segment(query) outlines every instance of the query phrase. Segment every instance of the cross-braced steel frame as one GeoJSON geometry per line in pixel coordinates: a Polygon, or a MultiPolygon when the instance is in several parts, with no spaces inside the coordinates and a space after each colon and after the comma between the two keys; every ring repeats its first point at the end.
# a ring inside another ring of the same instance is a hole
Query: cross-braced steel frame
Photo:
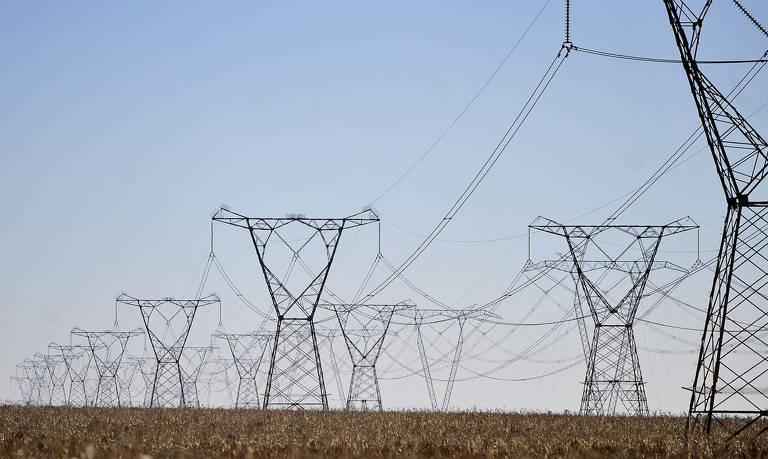
{"type": "MultiPolygon", "coordinates": [[[[721,426],[734,437],[747,430],[754,430],[757,435],[768,429],[768,423],[762,422],[768,414],[768,344],[765,333],[768,325],[768,202],[760,185],[768,173],[768,144],[731,103],[701,71],[696,59],[703,22],[712,2],[707,0],[697,12],[690,5],[690,1],[663,0],[687,78],[726,199],[727,209],[691,395],[686,434],[702,430],[708,435],[716,424],[721,426]],[[722,421],[730,415],[745,419],[735,429],[722,421]]],[[[735,90],[743,89],[742,82],[752,80],[745,77],[735,90]]],[[[760,69],[755,65],[749,74],[760,69]]]]}
{"type": "Polygon", "coordinates": [[[57,345],[53,344],[48,347],[57,350],[60,354],[67,369],[67,374],[69,381],[69,386],[66,396],[66,404],[77,406],[88,406],[89,402],[89,395],[86,386],[86,381],[92,361],[92,355],[88,346],[80,345],[57,345]]]}
{"type": "Polygon", "coordinates": [[[156,358],[155,374],[150,397],[150,407],[177,407],[196,406],[196,392],[187,395],[185,389],[191,388],[185,377],[181,362],[186,344],[197,310],[202,307],[220,303],[219,298],[214,294],[195,299],[177,299],[173,298],[153,299],[139,299],[123,293],[116,299],[117,303],[136,307],[140,312],[156,358]]]}
{"type": "Polygon", "coordinates": [[[585,351],[589,351],[580,412],[589,415],[614,415],[620,403],[624,411],[637,415],[648,415],[648,404],[633,331],[634,321],[651,271],[664,268],[686,271],[680,267],[669,262],[655,260],[662,238],[699,228],[688,217],[665,225],[563,225],[540,216],[530,225],[531,229],[564,237],[571,257],[544,263],[543,269],[555,269],[573,273],[576,284],[576,300],[586,302],[594,323],[591,343],[585,351]],[[610,249],[595,236],[608,231],[624,235],[624,246],[610,249]],[[626,289],[612,294],[618,286],[626,289]],[[639,259],[630,258],[637,251],[639,259]],[[607,280],[612,283],[609,287],[605,286],[607,280]]]}
{"type": "Polygon", "coordinates": [[[378,222],[379,218],[371,209],[343,218],[309,218],[298,215],[290,215],[283,218],[259,218],[249,217],[221,208],[213,215],[212,220],[248,230],[253,245],[277,316],[277,324],[264,397],[264,408],[312,408],[329,409],[315,328],[314,315],[328,277],[341,236],[344,230],[378,222]],[[291,264],[303,263],[299,254],[319,238],[322,244],[326,260],[319,272],[310,274],[311,281],[299,291],[294,291],[270,269],[265,257],[269,243],[277,240],[292,253],[291,264]],[[300,225],[312,231],[312,236],[297,243],[280,234],[288,228],[300,225]]]}
{"type": "Polygon", "coordinates": [[[22,363],[17,365],[17,373],[21,370],[23,377],[28,383],[29,389],[27,393],[28,398],[25,403],[29,405],[39,405],[47,403],[49,396],[49,387],[47,375],[47,367],[44,361],[38,360],[25,359],[22,363]]]}
{"type": "Polygon", "coordinates": [[[399,310],[416,307],[408,302],[401,302],[397,304],[337,304],[323,305],[323,307],[332,309],[336,316],[347,348],[352,362],[352,373],[346,403],[346,410],[368,410],[372,409],[383,411],[380,388],[376,369],[376,365],[384,343],[393,315],[399,310]]]}
{"type": "Polygon", "coordinates": [[[49,345],[48,353],[41,353],[35,354],[35,358],[44,361],[46,365],[46,371],[50,385],[49,398],[48,403],[51,405],[67,405],[66,383],[68,379],[68,367],[65,362],[63,357],[56,347],[53,343],[49,345]]]}
{"type": "Polygon", "coordinates": [[[271,333],[252,332],[248,333],[232,333],[216,332],[213,336],[226,341],[230,350],[238,376],[237,392],[234,404],[236,408],[260,408],[260,399],[257,381],[258,371],[266,351],[274,337],[271,333]]]}
{"type": "Polygon", "coordinates": [[[118,379],[118,371],[130,339],[145,334],[141,329],[126,331],[116,330],[94,331],[88,331],[78,328],[71,330],[71,335],[85,339],[97,372],[97,381],[94,402],[95,406],[121,406],[120,389],[118,379]]]}
{"type": "Polygon", "coordinates": [[[198,387],[199,377],[208,361],[210,355],[216,348],[212,346],[186,346],[181,354],[182,360],[181,368],[182,374],[183,391],[185,406],[200,408],[200,400],[198,387]]]}

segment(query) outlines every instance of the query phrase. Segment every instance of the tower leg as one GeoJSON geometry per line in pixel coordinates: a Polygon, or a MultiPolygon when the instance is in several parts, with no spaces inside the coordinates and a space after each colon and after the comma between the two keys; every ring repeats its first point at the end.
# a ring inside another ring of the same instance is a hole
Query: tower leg
{"type": "Polygon", "coordinates": [[[328,409],[328,404],[314,325],[311,319],[296,319],[280,318],[278,324],[272,355],[264,400],[264,408],[273,408],[290,409],[297,408],[313,408],[328,409]]]}
{"type": "Polygon", "coordinates": [[[382,406],[375,366],[369,366],[355,365],[353,369],[349,393],[347,401],[347,410],[353,410],[357,409],[364,410],[373,408],[382,411],[382,406]]]}

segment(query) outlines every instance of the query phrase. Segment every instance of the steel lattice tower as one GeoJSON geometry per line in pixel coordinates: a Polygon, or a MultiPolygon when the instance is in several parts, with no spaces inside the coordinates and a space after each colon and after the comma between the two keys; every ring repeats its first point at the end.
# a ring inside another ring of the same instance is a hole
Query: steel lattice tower
{"type": "Polygon", "coordinates": [[[86,379],[91,366],[92,356],[88,347],[80,345],[51,345],[50,347],[58,349],[67,368],[67,373],[70,384],[69,389],[66,395],[66,402],[68,405],[81,406],[88,406],[89,400],[88,393],[86,387],[86,379]]]}
{"type": "Polygon", "coordinates": [[[289,215],[283,218],[250,218],[221,207],[214,215],[212,220],[248,230],[253,245],[277,316],[277,324],[264,398],[264,408],[314,408],[329,409],[314,322],[314,315],[328,277],[341,236],[344,230],[378,222],[380,218],[370,209],[345,218],[308,218],[301,215],[289,215]],[[283,279],[270,268],[266,253],[271,241],[290,253],[289,264],[283,279]],[[323,260],[320,269],[313,272],[300,255],[311,247],[320,250],[315,255],[323,260]],[[294,280],[289,284],[289,277],[297,265],[308,273],[308,281],[305,285],[294,280]],[[286,235],[288,231],[298,229],[308,233],[298,241],[286,235]]]}
{"type": "Polygon", "coordinates": [[[94,406],[121,406],[120,390],[118,380],[118,372],[130,338],[143,335],[143,331],[139,329],[128,331],[113,330],[97,331],[88,331],[76,328],[71,331],[71,335],[83,338],[87,341],[87,346],[91,354],[98,376],[94,400],[94,406]]]}
{"type": "Polygon", "coordinates": [[[271,334],[257,332],[243,333],[226,333],[221,332],[213,334],[214,337],[226,340],[232,355],[238,378],[237,390],[234,407],[239,408],[260,408],[260,400],[257,381],[258,371],[269,344],[275,337],[271,334]]]}
{"type": "Polygon", "coordinates": [[[181,363],[184,350],[197,310],[201,307],[220,303],[219,298],[214,294],[195,299],[177,299],[168,297],[161,299],[138,299],[123,293],[116,299],[117,303],[138,307],[152,346],[156,361],[155,375],[150,400],[150,407],[186,407],[191,400],[192,406],[196,406],[196,391],[187,394],[185,389],[191,388],[181,363]],[[195,398],[189,400],[187,395],[195,398]]]}
{"type": "Polygon", "coordinates": [[[35,354],[35,358],[39,359],[45,362],[46,366],[46,371],[50,385],[49,398],[48,403],[51,405],[63,405],[67,404],[66,383],[69,377],[68,372],[68,367],[65,362],[64,358],[58,350],[56,345],[52,343],[49,347],[48,351],[45,355],[41,353],[35,354]]]}
{"type": "Polygon", "coordinates": [[[637,225],[563,225],[539,216],[529,228],[564,237],[571,257],[552,262],[545,262],[544,268],[561,270],[576,274],[576,302],[586,302],[595,325],[590,345],[580,412],[589,415],[616,415],[619,403],[629,414],[648,415],[648,404],[633,331],[634,320],[644,294],[644,290],[651,272],[658,269],[673,269],[685,272],[683,268],[668,262],[655,260],[662,238],[698,228],[688,217],[663,226],[637,225]],[[598,241],[597,236],[609,231],[624,237],[624,246],[598,241]],[[630,258],[635,250],[640,253],[640,259],[630,258]]]}
{"type": "MultiPolygon", "coordinates": [[[[758,434],[768,429],[768,425],[755,424],[768,414],[768,345],[762,333],[768,326],[768,291],[765,284],[768,274],[768,258],[765,253],[768,242],[768,202],[761,184],[768,173],[768,144],[731,103],[701,71],[696,59],[703,22],[712,1],[707,0],[698,14],[683,0],[663,0],[687,78],[726,199],[727,209],[692,390],[686,433],[701,429],[709,435],[716,420],[722,426],[721,417],[740,416],[746,420],[735,429],[725,428],[735,436],[752,427],[760,428],[758,434]]],[[[736,89],[743,88],[743,82],[752,78],[744,78],[736,89]]]]}
{"type": "Polygon", "coordinates": [[[182,358],[182,363],[181,367],[185,407],[200,407],[198,384],[199,377],[203,370],[207,362],[211,352],[215,349],[213,346],[202,346],[194,347],[186,346],[181,354],[182,358]]]}
{"type": "Polygon", "coordinates": [[[25,402],[29,405],[39,405],[49,398],[48,393],[48,386],[46,374],[46,366],[44,361],[25,359],[21,364],[17,364],[17,373],[20,369],[24,379],[28,384],[27,401],[25,402]]]}
{"type": "Polygon", "coordinates": [[[442,403],[442,411],[448,410],[455,380],[464,344],[464,336],[463,331],[465,322],[469,319],[495,318],[500,319],[496,314],[480,309],[420,309],[414,309],[412,316],[413,323],[416,328],[416,335],[419,355],[431,405],[434,411],[441,409],[437,399],[433,379],[422,331],[423,325],[451,322],[455,320],[458,326],[458,333],[456,343],[442,403]]]}
{"type": "Polygon", "coordinates": [[[393,305],[349,304],[339,304],[323,305],[324,308],[329,308],[334,311],[340,326],[342,334],[352,362],[352,373],[346,403],[346,410],[364,410],[375,409],[379,411],[383,411],[380,389],[376,369],[376,364],[382,349],[394,313],[402,309],[415,307],[415,305],[402,302],[393,305]]]}

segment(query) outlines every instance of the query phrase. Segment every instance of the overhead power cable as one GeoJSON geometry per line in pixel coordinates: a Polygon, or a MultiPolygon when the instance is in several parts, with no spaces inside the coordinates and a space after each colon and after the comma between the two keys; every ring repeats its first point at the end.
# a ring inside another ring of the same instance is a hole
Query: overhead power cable
{"type": "Polygon", "coordinates": [[[506,54],[491,74],[475,93],[469,101],[461,110],[458,114],[412,165],[399,177],[374,199],[369,204],[373,204],[382,198],[403,181],[437,146],[447,135],[471,107],[505,64],[532,28],[548,5],[551,0],[547,0],[540,10],[535,15],[519,38],[506,54]]]}
{"type": "Polygon", "coordinates": [[[395,271],[370,292],[367,296],[371,298],[379,293],[390,284],[422,254],[448,225],[466,203],[497,162],[539,101],[567,57],[569,53],[569,48],[561,47],[514,120],[484,163],[444,216],[428,235],[426,239],[411,253],[395,271]]]}

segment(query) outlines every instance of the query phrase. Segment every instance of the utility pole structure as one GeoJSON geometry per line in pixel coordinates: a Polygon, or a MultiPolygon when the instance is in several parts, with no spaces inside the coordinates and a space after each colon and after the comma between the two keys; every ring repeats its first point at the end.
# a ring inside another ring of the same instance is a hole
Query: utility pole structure
{"type": "MultiPolygon", "coordinates": [[[[20,403],[28,406],[31,405],[31,399],[32,387],[30,379],[25,376],[11,376],[11,381],[16,383],[18,387],[20,397],[19,401],[20,403]]],[[[17,364],[17,369],[19,368],[17,364]]]]}
{"type": "Polygon", "coordinates": [[[395,304],[339,304],[321,305],[326,309],[332,309],[337,317],[345,343],[352,361],[352,373],[346,403],[346,410],[368,410],[372,409],[383,411],[380,389],[376,369],[376,364],[382,349],[392,318],[395,313],[404,309],[416,307],[412,303],[406,302],[395,304]]]}
{"type": "Polygon", "coordinates": [[[258,371],[270,342],[274,339],[274,335],[255,331],[248,333],[226,333],[220,332],[214,333],[213,337],[226,340],[232,355],[238,376],[237,391],[234,406],[238,408],[256,409],[260,408],[260,400],[257,381],[258,371]]]}
{"type": "Polygon", "coordinates": [[[129,356],[127,359],[131,364],[135,366],[142,377],[143,385],[142,402],[141,406],[146,408],[150,406],[153,384],[155,375],[154,358],[152,362],[146,357],[129,356]]]}
{"type": "Polygon", "coordinates": [[[181,363],[183,353],[197,310],[202,307],[220,303],[219,298],[214,294],[195,299],[177,299],[169,297],[161,299],[139,299],[123,293],[116,299],[118,303],[138,308],[155,355],[156,365],[150,400],[150,407],[186,407],[188,400],[184,391],[188,387],[181,363]]]}
{"type": "Polygon", "coordinates": [[[48,398],[48,390],[45,372],[45,366],[44,362],[26,359],[21,363],[16,365],[17,375],[21,369],[22,378],[27,382],[29,390],[27,391],[28,398],[26,402],[27,405],[38,405],[42,404],[44,400],[48,398]]]}
{"type": "Polygon", "coordinates": [[[379,222],[379,218],[371,208],[345,218],[308,218],[302,215],[290,214],[283,218],[250,218],[221,207],[214,215],[212,220],[248,230],[253,245],[277,316],[277,324],[264,398],[264,408],[312,408],[329,409],[315,329],[314,316],[328,277],[341,236],[344,230],[379,222]],[[273,265],[276,257],[266,258],[268,245],[271,253],[280,249],[287,259],[283,279],[278,275],[273,265]],[[311,246],[314,250],[315,265],[320,269],[312,270],[300,255],[310,251],[311,246]],[[303,271],[307,272],[303,279],[297,279],[296,271],[303,271]]]}
{"type": "Polygon", "coordinates": [[[565,257],[558,261],[546,262],[544,268],[564,271],[575,274],[578,300],[586,302],[595,325],[590,346],[586,348],[589,352],[580,412],[586,415],[615,415],[619,402],[629,414],[648,415],[648,404],[633,331],[634,320],[644,294],[644,290],[651,272],[660,269],[672,269],[685,272],[685,269],[669,262],[655,260],[662,238],[699,228],[687,217],[662,226],[640,225],[564,225],[539,216],[529,227],[536,230],[563,237],[566,241],[570,254],[570,261],[565,257]],[[600,241],[598,235],[620,237],[620,241],[600,241]],[[630,258],[632,253],[639,253],[639,258],[630,258]]]}
{"type": "Polygon", "coordinates": [[[94,401],[95,406],[121,406],[120,391],[118,379],[118,372],[129,341],[133,337],[143,335],[143,331],[139,329],[128,331],[115,330],[95,331],[88,331],[78,328],[71,330],[71,335],[85,339],[93,360],[98,375],[96,391],[94,401]]]}
{"type": "MultiPolygon", "coordinates": [[[[729,95],[723,95],[698,67],[697,56],[703,22],[712,1],[707,0],[698,12],[688,5],[693,2],[680,0],[663,0],[687,78],[726,199],[727,209],[717,263],[704,326],[687,419],[686,436],[697,431],[709,435],[714,426],[720,426],[731,434],[731,439],[747,430],[758,430],[757,435],[765,432],[768,426],[757,422],[768,416],[768,354],[762,332],[768,328],[768,294],[765,281],[768,276],[768,260],[766,248],[768,241],[768,202],[764,187],[760,186],[768,172],[768,143],[727,99],[752,79],[745,77],[729,95]],[[745,422],[723,423],[721,418],[737,416],[745,422]]],[[[738,2],[734,2],[763,34],[768,35],[765,30],[738,2]]],[[[750,73],[757,73],[754,66],[750,73]]]]}
{"type": "Polygon", "coordinates": [[[416,331],[419,355],[432,409],[436,411],[440,410],[444,411],[448,410],[464,343],[464,337],[463,332],[466,321],[470,319],[480,320],[490,318],[501,319],[495,314],[479,309],[423,309],[419,308],[413,310],[412,318],[416,331]],[[443,324],[455,321],[458,326],[458,332],[456,344],[453,350],[453,357],[441,406],[438,402],[434,386],[434,382],[422,331],[424,325],[443,324]]]}

